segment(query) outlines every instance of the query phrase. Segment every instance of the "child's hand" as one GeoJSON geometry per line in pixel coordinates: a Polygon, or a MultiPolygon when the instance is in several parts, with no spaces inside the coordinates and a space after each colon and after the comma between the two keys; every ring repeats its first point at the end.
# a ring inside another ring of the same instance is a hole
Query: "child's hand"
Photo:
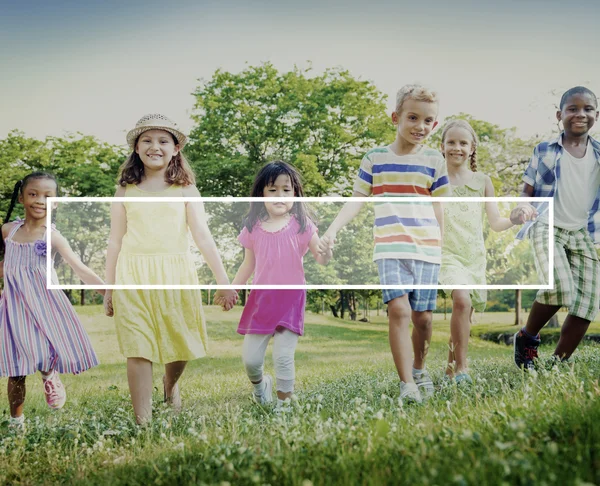
{"type": "Polygon", "coordinates": [[[323,255],[327,255],[331,256],[333,252],[333,248],[336,241],[336,234],[330,234],[326,232],[320,239],[318,246],[318,252],[323,255]]]}
{"type": "Polygon", "coordinates": [[[114,312],[112,300],[112,290],[106,290],[104,296],[104,308],[106,316],[112,317],[114,314],[114,312]]]}
{"type": "Polygon", "coordinates": [[[510,218],[511,222],[516,225],[523,224],[536,218],[538,214],[536,209],[532,205],[528,203],[521,204],[511,211],[510,218]]]}
{"type": "Polygon", "coordinates": [[[215,295],[214,303],[221,306],[223,310],[227,311],[231,310],[236,303],[238,299],[238,293],[234,290],[218,290],[215,295]]]}

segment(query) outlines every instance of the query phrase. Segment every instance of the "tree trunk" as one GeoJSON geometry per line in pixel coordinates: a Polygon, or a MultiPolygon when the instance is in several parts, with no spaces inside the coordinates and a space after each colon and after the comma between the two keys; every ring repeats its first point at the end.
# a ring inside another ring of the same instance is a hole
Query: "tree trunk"
{"type": "Polygon", "coordinates": [[[355,321],[356,321],[357,315],[356,304],[355,291],[351,291],[349,296],[348,303],[349,312],[350,316],[350,320],[355,321]]]}
{"type": "Polygon", "coordinates": [[[246,303],[248,290],[247,289],[243,289],[240,298],[242,307],[243,305],[244,307],[246,303]]]}
{"type": "Polygon", "coordinates": [[[521,326],[522,324],[521,308],[522,304],[522,293],[521,289],[516,289],[515,292],[516,292],[515,297],[515,320],[514,325],[517,326],[521,326]]]}
{"type": "Polygon", "coordinates": [[[558,319],[558,316],[555,314],[549,321],[547,325],[545,326],[548,328],[559,328],[561,327],[558,319]]]}
{"type": "Polygon", "coordinates": [[[444,320],[447,320],[447,295],[448,294],[444,293],[444,320]]]}
{"type": "Polygon", "coordinates": [[[80,305],[83,306],[85,305],[85,289],[81,289],[80,294],[80,305]]]}
{"type": "Polygon", "coordinates": [[[333,317],[338,318],[338,313],[335,305],[331,305],[329,306],[332,312],[333,317]]]}
{"type": "Polygon", "coordinates": [[[345,313],[345,291],[341,290],[339,291],[340,295],[340,315],[341,319],[344,319],[345,313]]]}

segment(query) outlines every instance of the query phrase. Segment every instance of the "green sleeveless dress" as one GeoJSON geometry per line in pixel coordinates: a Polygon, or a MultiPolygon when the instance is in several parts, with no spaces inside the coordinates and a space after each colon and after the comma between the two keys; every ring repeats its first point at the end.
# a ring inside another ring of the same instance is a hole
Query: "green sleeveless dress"
{"type": "MultiPolygon", "coordinates": [[[[483,236],[483,215],[485,208],[485,202],[478,203],[458,202],[444,204],[444,231],[442,253],[442,262],[439,275],[439,282],[443,285],[486,285],[486,251],[483,236]]],[[[451,185],[454,197],[483,197],[485,193],[485,174],[474,172],[472,180],[462,186],[455,186],[451,185]]],[[[471,290],[470,295],[473,307],[477,312],[481,312],[485,309],[487,298],[487,290],[471,290]]],[[[446,291],[447,295],[452,291],[446,291]]]]}

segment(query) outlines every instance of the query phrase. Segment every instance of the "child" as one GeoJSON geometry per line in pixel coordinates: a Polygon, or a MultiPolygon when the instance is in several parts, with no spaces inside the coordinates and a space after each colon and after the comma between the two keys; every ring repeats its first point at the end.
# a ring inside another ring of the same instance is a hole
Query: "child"
{"type": "MultiPolygon", "coordinates": [[[[252,203],[239,239],[245,250],[245,257],[234,279],[233,284],[245,284],[253,273],[253,284],[304,284],[303,256],[310,249],[317,262],[324,265],[332,258],[330,250],[321,256],[317,249],[319,241],[316,227],[303,203],[282,202],[252,203]]],[[[274,337],[273,357],[276,376],[278,408],[293,394],[295,374],[294,355],[298,339],[304,333],[304,310],[306,299],[306,290],[252,290],[244,308],[237,332],[245,336],[243,346],[243,360],[248,376],[254,387],[254,398],[260,404],[272,403],[272,378],[268,375],[262,376],[266,348],[270,339],[274,337]]],[[[299,175],[295,168],[282,161],[275,161],[264,166],[255,178],[251,197],[303,197],[304,193],[299,175]]]]}
{"type": "MultiPolygon", "coordinates": [[[[599,115],[597,97],[587,88],[579,86],[570,89],[563,94],[556,116],[558,121],[563,123],[563,132],[555,139],[537,145],[524,175],[523,197],[554,197],[554,221],[550,222],[544,205],[539,207],[540,217],[534,222],[527,223],[517,237],[522,238],[529,230],[534,249],[536,269],[541,278],[548,281],[548,225],[554,224],[554,276],[553,289],[538,291],[525,327],[514,335],[514,359],[517,366],[529,369],[534,368],[540,341],[539,332],[561,307],[569,307],[568,315],[562,327],[559,341],[554,351],[553,360],[566,360],[571,356],[584,336],[600,305],[598,277],[599,263],[594,244],[600,244],[599,222],[600,184],[600,143],[588,135],[599,115]]],[[[511,212],[511,220],[524,222],[535,217],[535,207],[524,202],[511,212]]]]}
{"type": "MultiPolygon", "coordinates": [[[[484,244],[482,221],[483,204],[477,203],[452,203],[444,205],[444,220],[445,224],[444,241],[442,249],[442,263],[438,281],[443,285],[486,284],[486,250],[484,244]]],[[[445,127],[442,133],[441,149],[446,161],[450,183],[455,197],[494,197],[494,189],[490,177],[477,171],[477,151],[478,139],[476,133],[468,122],[463,120],[451,120],[445,127]]],[[[450,348],[446,375],[459,383],[471,383],[472,379],[467,372],[467,352],[471,311],[484,312],[487,298],[486,290],[466,290],[456,289],[451,291],[452,305],[450,348]]],[[[496,202],[485,202],[485,210],[492,230],[498,232],[511,228],[514,224],[507,218],[501,217],[496,202]]]]}
{"type": "MultiPolygon", "coordinates": [[[[423,142],[437,124],[438,102],[436,94],[418,85],[406,85],[398,92],[392,120],[397,127],[396,138],[391,145],[370,150],[363,159],[354,187],[353,197],[376,196],[447,196],[450,192],[444,159],[438,151],[422,146],[423,142]]],[[[437,285],[441,253],[441,237],[443,230],[443,211],[440,203],[389,204],[379,203],[375,205],[375,240],[374,259],[378,265],[381,285],[437,285]]],[[[436,305],[437,289],[404,289],[383,290],[384,302],[388,302],[389,337],[392,354],[401,382],[400,400],[418,402],[432,395],[434,390],[432,381],[425,367],[425,357],[432,333],[432,311],[436,305]],[[411,364],[411,345],[408,334],[411,317],[414,325],[412,336],[414,360],[411,364]]],[[[347,203],[322,238],[319,247],[321,251],[332,246],[337,232],[356,216],[363,203],[347,203]]]]}
{"type": "MultiPolygon", "coordinates": [[[[35,172],[16,183],[6,219],[2,227],[3,270],[0,276],[4,278],[5,287],[0,300],[0,376],[8,376],[8,397],[11,417],[9,423],[11,428],[24,430],[24,405],[26,390],[26,376],[41,371],[46,401],[51,409],[62,408],[66,400],[66,393],[58,373],[80,373],[99,364],[87,334],[70,302],[63,291],[46,289],[46,206],[48,197],[57,197],[58,185],[54,176],[44,172],[35,172]],[[25,220],[8,223],[17,199],[25,208],[25,220]]],[[[60,254],[84,283],[92,285],[103,285],[102,280],[81,262],[62,235],[52,228],[51,243],[53,251],[60,254]]]]}
{"type": "MultiPolygon", "coordinates": [[[[113,303],[117,335],[121,351],[127,359],[127,373],[135,416],[138,424],[145,424],[152,416],[152,363],[165,363],[165,374],[163,378],[164,400],[178,412],[182,406],[177,383],[188,361],[205,356],[206,334],[200,290],[121,290],[114,293],[108,289],[105,296],[105,308],[107,315],[113,315],[113,303]]],[[[139,202],[113,203],[111,211],[111,229],[107,254],[106,280],[108,284],[169,284],[176,285],[199,284],[189,248],[187,236],[189,227],[197,245],[214,274],[218,285],[227,285],[229,281],[206,222],[203,204],[186,202],[143,203],[139,202]]],[[[127,140],[132,152],[121,168],[116,197],[199,197],[193,172],[181,152],[187,138],[171,120],[161,115],[146,115],[137,122],[136,127],[127,133],[127,140]]],[[[231,291],[217,291],[215,303],[220,303],[228,310],[234,305],[237,294],[231,291]]]]}

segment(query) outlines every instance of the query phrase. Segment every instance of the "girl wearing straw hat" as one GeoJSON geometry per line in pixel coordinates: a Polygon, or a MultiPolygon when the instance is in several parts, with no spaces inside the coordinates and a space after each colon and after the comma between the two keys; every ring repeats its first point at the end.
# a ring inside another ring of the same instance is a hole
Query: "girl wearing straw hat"
{"type": "MultiPolygon", "coordinates": [[[[106,314],[115,317],[116,330],[121,351],[127,359],[127,373],[134,411],[138,423],[142,424],[150,420],[152,412],[152,363],[165,363],[165,373],[163,380],[164,400],[178,412],[182,406],[177,383],[188,362],[206,355],[206,327],[202,310],[200,290],[189,290],[128,290],[106,291],[104,302],[106,314]]],[[[196,244],[220,285],[230,284],[206,221],[202,203],[182,202],[145,203],[132,201],[111,204],[111,228],[107,257],[106,283],[132,285],[155,284],[193,285],[199,283],[188,246],[187,233],[189,228],[196,244]]],[[[186,142],[186,137],[173,121],[162,115],[153,114],[142,117],[127,135],[127,140],[132,152],[120,169],[116,197],[200,197],[193,172],[181,151],[186,142]]],[[[237,301],[236,291],[217,291],[214,301],[228,311],[237,301]]]]}

